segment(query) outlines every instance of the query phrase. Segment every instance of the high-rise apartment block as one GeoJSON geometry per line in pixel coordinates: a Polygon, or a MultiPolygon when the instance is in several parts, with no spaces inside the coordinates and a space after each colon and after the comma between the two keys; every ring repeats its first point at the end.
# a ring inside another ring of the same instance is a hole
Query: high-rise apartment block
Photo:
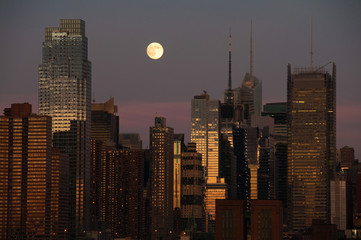
{"type": "Polygon", "coordinates": [[[335,152],[336,103],[336,85],[335,64],[333,64],[332,76],[322,68],[316,69],[299,69],[291,73],[291,68],[288,64],[288,92],[287,96],[288,112],[288,171],[289,201],[288,205],[289,227],[294,230],[301,230],[311,226],[313,219],[319,219],[329,223],[330,219],[330,181],[334,172],[335,152]]]}
{"type": "Polygon", "coordinates": [[[85,21],[78,19],[61,19],[59,27],[49,27],[45,29],[45,40],[42,47],[42,62],[39,66],[39,113],[45,115],[52,116],[53,145],[69,155],[70,212],[70,227],[69,231],[72,237],[76,235],[83,235],[88,229],[89,218],[90,174],[90,125],[91,97],[91,64],[88,60],[88,43],[85,34],[85,21]]]}
{"type": "MultiPolygon", "coordinates": [[[[56,204],[56,199],[52,199],[51,188],[56,186],[56,179],[52,179],[52,157],[51,134],[51,118],[47,116],[43,116],[32,114],[31,104],[26,103],[22,104],[12,104],[11,109],[6,109],[6,116],[0,116],[0,239],[50,239],[50,233],[59,234],[57,226],[51,225],[50,221],[54,219],[51,215],[54,209],[58,215],[57,206],[51,210],[51,203],[56,204]]],[[[55,165],[53,171],[57,171],[55,165]]]]}
{"type": "Polygon", "coordinates": [[[133,239],[142,239],[145,231],[143,217],[144,213],[143,202],[143,186],[144,152],[141,150],[109,150],[102,153],[101,169],[100,206],[100,219],[104,229],[110,229],[113,237],[130,237],[133,239]]]}
{"type": "Polygon", "coordinates": [[[151,171],[151,192],[152,196],[151,205],[151,224],[150,229],[151,239],[171,239],[173,224],[173,181],[174,145],[174,129],[166,126],[166,119],[162,117],[155,117],[155,126],[150,128],[151,171]]]}

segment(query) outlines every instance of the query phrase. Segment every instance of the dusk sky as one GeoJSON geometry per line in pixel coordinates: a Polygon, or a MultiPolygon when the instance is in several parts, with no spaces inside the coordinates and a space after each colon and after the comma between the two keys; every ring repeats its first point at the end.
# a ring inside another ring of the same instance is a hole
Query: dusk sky
{"type": "MultiPolygon", "coordinates": [[[[250,22],[253,21],[253,57],[254,73],[263,83],[263,103],[286,101],[287,64],[291,63],[291,67],[310,67],[310,43],[311,17],[313,21],[313,40],[314,66],[321,66],[331,61],[337,64],[337,147],[350,146],[355,148],[356,158],[361,159],[361,1],[357,0],[336,1],[332,0],[318,1],[305,0],[293,1],[285,0],[243,1],[195,0],[174,1],[166,0],[128,0],[117,1],[73,0],[51,1],[44,0],[28,1],[1,0],[0,5],[0,73],[0,109],[7,107],[12,103],[28,102],[33,104],[33,111],[38,112],[38,66],[41,62],[42,46],[44,39],[45,27],[57,27],[62,18],[79,18],[86,21],[86,34],[89,42],[88,51],[89,59],[92,63],[92,91],[96,102],[104,102],[113,96],[117,105],[121,132],[139,132],[144,142],[143,147],[147,147],[149,140],[149,126],[154,125],[154,116],[159,115],[167,118],[167,124],[175,129],[175,133],[185,133],[186,141],[190,141],[190,111],[191,99],[205,90],[215,99],[221,99],[228,80],[228,36],[230,27],[232,34],[232,71],[233,87],[240,86],[244,76],[249,69],[249,54],[250,22]],[[165,52],[160,60],[152,60],[146,54],[146,46],[153,41],[161,43],[165,52]]],[[[325,68],[331,71],[331,64],[325,68]]]]}

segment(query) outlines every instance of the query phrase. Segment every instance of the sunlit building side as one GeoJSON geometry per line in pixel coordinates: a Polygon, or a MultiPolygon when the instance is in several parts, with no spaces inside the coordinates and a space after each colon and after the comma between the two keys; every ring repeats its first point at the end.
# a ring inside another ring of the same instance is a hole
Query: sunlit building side
{"type": "Polygon", "coordinates": [[[51,134],[51,118],[47,116],[43,116],[32,114],[31,104],[26,103],[22,104],[12,104],[11,109],[7,109],[5,116],[0,116],[0,239],[50,239],[51,189],[51,171],[52,157],[51,134]]]}
{"type": "Polygon", "coordinates": [[[70,211],[70,227],[69,231],[72,237],[84,235],[89,228],[90,178],[90,122],[91,100],[91,64],[88,60],[88,42],[85,33],[85,21],[78,19],[60,19],[60,27],[49,27],[45,29],[45,40],[42,46],[42,64],[39,65],[39,79],[38,83],[39,101],[39,113],[45,115],[52,116],[52,134],[59,133],[58,137],[54,141],[54,145],[64,153],[69,154],[69,173],[70,211]]]}

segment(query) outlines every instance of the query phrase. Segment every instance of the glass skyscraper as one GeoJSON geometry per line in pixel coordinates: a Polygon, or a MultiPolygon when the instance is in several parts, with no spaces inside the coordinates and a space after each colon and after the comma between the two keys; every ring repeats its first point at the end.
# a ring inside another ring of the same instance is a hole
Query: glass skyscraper
{"type": "Polygon", "coordinates": [[[335,130],[336,122],[335,118],[336,104],[336,76],[335,63],[333,67],[332,75],[321,68],[316,70],[308,69],[298,69],[292,74],[289,64],[288,69],[288,168],[288,187],[289,201],[288,205],[289,227],[294,230],[302,230],[312,225],[312,219],[319,219],[329,223],[330,218],[330,180],[334,171],[335,153],[335,130]]]}
{"type": "Polygon", "coordinates": [[[191,141],[197,144],[197,152],[202,154],[202,165],[205,170],[205,179],[206,185],[205,198],[206,224],[206,231],[214,229],[215,213],[215,199],[225,199],[227,196],[227,185],[224,180],[224,178],[219,178],[219,157],[220,135],[220,129],[219,125],[220,119],[220,100],[210,100],[209,96],[206,92],[201,95],[195,96],[192,100],[191,124],[192,122],[191,131],[191,141]]]}
{"type": "Polygon", "coordinates": [[[45,29],[45,40],[42,47],[42,63],[39,67],[39,114],[52,116],[53,145],[69,155],[70,213],[70,227],[69,231],[72,236],[82,234],[87,230],[89,210],[90,158],[90,122],[91,100],[91,64],[88,60],[88,47],[87,38],[85,35],[85,21],[78,19],[61,19],[59,27],[49,27],[45,29]]]}

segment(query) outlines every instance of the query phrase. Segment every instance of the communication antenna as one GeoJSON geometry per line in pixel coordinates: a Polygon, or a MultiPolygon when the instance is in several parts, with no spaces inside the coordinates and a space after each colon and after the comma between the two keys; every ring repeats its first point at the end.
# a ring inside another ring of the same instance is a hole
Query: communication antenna
{"type": "Polygon", "coordinates": [[[252,37],[252,21],[251,19],[250,34],[250,81],[253,81],[253,52],[252,37]]]}
{"type": "Polygon", "coordinates": [[[311,41],[310,50],[310,70],[312,73],[313,69],[313,20],[311,16],[311,36],[310,43],[311,41]]]}
{"type": "Polygon", "coordinates": [[[231,29],[230,27],[229,36],[229,74],[228,85],[228,89],[231,90],[232,88],[231,72],[231,39],[232,41],[231,33],[231,29]]]}

